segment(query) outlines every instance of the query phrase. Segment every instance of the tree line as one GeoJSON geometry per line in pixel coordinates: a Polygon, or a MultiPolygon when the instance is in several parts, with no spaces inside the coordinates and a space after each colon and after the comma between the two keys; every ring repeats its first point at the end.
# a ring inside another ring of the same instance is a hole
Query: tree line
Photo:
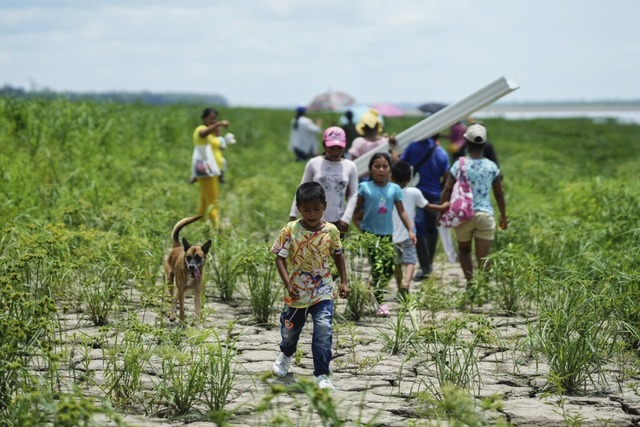
{"type": "Polygon", "coordinates": [[[35,98],[48,99],[63,98],[72,101],[97,101],[121,103],[140,103],[150,105],[179,104],[192,103],[221,106],[224,107],[230,106],[228,102],[222,95],[216,94],[174,93],[156,93],[147,91],[131,92],[119,91],[97,92],[79,92],[63,91],[59,92],[48,89],[38,89],[26,90],[19,87],[15,87],[5,84],[0,90],[0,97],[35,98]]]}

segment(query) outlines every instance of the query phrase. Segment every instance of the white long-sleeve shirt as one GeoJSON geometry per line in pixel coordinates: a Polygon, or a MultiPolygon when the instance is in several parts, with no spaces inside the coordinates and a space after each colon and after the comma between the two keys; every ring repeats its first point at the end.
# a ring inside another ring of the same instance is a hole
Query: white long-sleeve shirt
{"type": "Polygon", "coordinates": [[[305,116],[300,116],[298,120],[298,124],[297,128],[294,128],[295,119],[292,119],[289,145],[289,149],[293,151],[294,147],[304,153],[311,155],[317,154],[318,150],[318,136],[323,130],[315,124],[311,119],[305,116]]]}
{"type": "MultiPolygon", "coordinates": [[[[346,159],[335,161],[326,160],[324,156],[319,156],[307,161],[301,183],[310,182],[319,182],[324,189],[327,201],[327,208],[322,219],[334,223],[340,221],[350,223],[357,201],[358,181],[357,168],[354,162],[346,159]]],[[[294,196],[290,216],[295,218],[299,213],[294,196]]]]}

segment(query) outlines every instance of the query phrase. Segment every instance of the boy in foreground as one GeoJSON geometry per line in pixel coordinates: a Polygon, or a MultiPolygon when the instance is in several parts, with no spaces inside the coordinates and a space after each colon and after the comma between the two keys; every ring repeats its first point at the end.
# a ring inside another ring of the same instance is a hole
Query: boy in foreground
{"type": "Polygon", "coordinates": [[[318,182],[308,182],[300,185],[296,193],[296,204],[302,219],[288,223],[281,231],[271,250],[276,256],[276,267],[285,286],[284,299],[285,305],[280,317],[282,340],[280,344],[281,353],[273,365],[273,373],[279,377],[285,377],[288,373],[292,358],[296,351],[298,341],[308,313],[312,316],[314,327],[312,339],[312,352],[316,381],[320,389],[335,390],[328,376],[332,352],[332,321],[334,313],[334,287],[331,271],[331,256],[339,272],[341,282],[339,296],[347,299],[349,291],[346,269],[339,232],[336,226],[321,219],[327,204],[323,187],[318,182]]]}

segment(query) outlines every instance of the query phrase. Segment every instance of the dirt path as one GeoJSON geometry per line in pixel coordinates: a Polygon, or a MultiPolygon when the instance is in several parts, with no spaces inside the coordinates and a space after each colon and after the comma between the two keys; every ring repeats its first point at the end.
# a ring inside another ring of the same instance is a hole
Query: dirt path
{"type": "MultiPolygon", "coordinates": [[[[334,359],[332,363],[332,380],[336,388],[333,397],[339,415],[350,425],[372,421],[379,426],[404,426],[418,417],[418,405],[411,395],[426,388],[415,363],[405,361],[405,355],[390,355],[383,350],[384,342],[380,337],[381,330],[390,332],[398,307],[390,291],[387,297],[393,315],[388,319],[368,317],[356,323],[350,331],[344,326],[338,327],[334,338],[334,359]]],[[[502,415],[515,426],[556,426],[570,425],[619,426],[640,425],[640,398],[629,389],[621,392],[612,384],[610,392],[576,397],[566,397],[563,402],[556,396],[542,397],[545,367],[520,356],[508,345],[480,349],[478,366],[482,381],[476,399],[498,394],[504,400],[502,415]]],[[[235,426],[264,426],[279,411],[298,425],[321,425],[319,418],[313,412],[305,395],[280,395],[271,402],[271,410],[259,415],[255,409],[274,384],[287,385],[303,378],[313,381],[313,367],[310,348],[311,328],[304,328],[299,349],[304,352],[298,363],[292,365],[291,374],[283,380],[270,378],[263,382],[259,377],[269,372],[278,352],[279,328],[267,329],[254,325],[247,301],[240,301],[235,307],[210,298],[207,302],[208,315],[202,327],[214,329],[224,336],[229,321],[236,322],[238,360],[241,368],[227,408],[235,412],[229,423],[235,426]]],[[[526,320],[502,317],[486,313],[505,343],[526,335],[526,320]]],[[[132,425],[145,426],[171,425],[214,426],[211,422],[195,421],[191,415],[178,421],[144,416],[128,414],[124,420],[132,425]]],[[[435,268],[438,279],[447,290],[456,291],[462,278],[458,264],[436,263],[435,268]]],[[[71,337],[75,333],[95,334],[97,330],[71,315],[67,317],[65,336],[71,337]]],[[[103,380],[104,359],[101,350],[93,349],[91,369],[95,370],[95,381],[103,380]]],[[[153,314],[146,313],[145,322],[153,324],[156,320],[153,314]]],[[[93,386],[86,392],[100,397],[101,391],[93,386]]],[[[337,310],[340,314],[344,311],[344,302],[340,301],[337,310]]],[[[495,424],[495,413],[489,418],[488,425],[495,424]]],[[[191,308],[193,300],[187,299],[187,305],[191,308]]],[[[437,313],[444,316],[460,313],[437,313]]]]}

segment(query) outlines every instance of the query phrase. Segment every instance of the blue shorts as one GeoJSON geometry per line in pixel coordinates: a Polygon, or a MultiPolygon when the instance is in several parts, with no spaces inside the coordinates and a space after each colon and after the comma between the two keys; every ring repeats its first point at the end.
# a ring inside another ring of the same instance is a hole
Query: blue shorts
{"type": "Polygon", "coordinates": [[[407,264],[416,264],[417,260],[417,253],[415,245],[413,245],[410,239],[404,241],[396,244],[394,244],[398,257],[398,263],[407,264]]]}

